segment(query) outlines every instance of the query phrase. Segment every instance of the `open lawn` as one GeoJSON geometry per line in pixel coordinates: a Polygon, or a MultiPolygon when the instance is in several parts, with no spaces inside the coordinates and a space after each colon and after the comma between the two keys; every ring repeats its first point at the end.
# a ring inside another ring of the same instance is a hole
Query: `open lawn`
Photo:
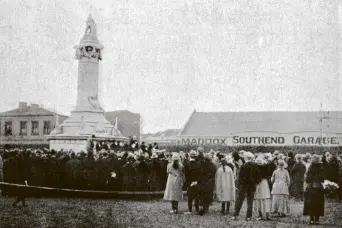
{"type": "MultiPolygon", "coordinates": [[[[177,214],[179,215],[170,214],[170,203],[161,200],[145,201],[121,200],[70,199],[28,199],[26,208],[19,206],[14,209],[11,205],[13,198],[1,198],[0,211],[0,228],[12,227],[29,228],[60,227],[73,227],[86,228],[94,227],[105,228],[112,227],[117,228],[142,227],[160,227],[164,228],[171,227],[211,227],[209,228],[234,227],[244,228],[251,227],[274,228],[296,228],[313,227],[308,224],[308,218],[302,216],[302,203],[291,201],[291,212],[290,216],[283,218],[278,218],[274,217],[272,221],[255,221],[255,218],[248,222],[244,221],[245,213],[245,203],[240,215],[239,221],[231,221],[231,215],[222,215],[219,213],[220,209],[220,204],[216,203],[210,208],[210,212],[204,216],[177,214]]],[[[326,203],[326,215],[322,220],[322,225],[315,227],[342,227],[342,204],[334,203],[326,203]]],[[[180,204],[180,213],[185,212],[187,208],[186,201],[180,204]]]]}

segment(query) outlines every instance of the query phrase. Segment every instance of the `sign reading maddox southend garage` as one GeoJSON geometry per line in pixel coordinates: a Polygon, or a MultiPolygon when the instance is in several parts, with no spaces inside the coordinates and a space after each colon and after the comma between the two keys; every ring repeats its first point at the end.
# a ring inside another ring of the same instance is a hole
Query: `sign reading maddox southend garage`
{"type": "Polygon", "coordinates": [[[278,136],[238,136],[236,135],[231,137],[189,137],[181,136],[178,139],[178,144],[183,145],[226,145],[230,146],[239,145],[250,145],[289,146],[297,145],[300,146],[338,146],[342,145],[342,136],[333,135],[325,136],[292,135],[278,136]]]}

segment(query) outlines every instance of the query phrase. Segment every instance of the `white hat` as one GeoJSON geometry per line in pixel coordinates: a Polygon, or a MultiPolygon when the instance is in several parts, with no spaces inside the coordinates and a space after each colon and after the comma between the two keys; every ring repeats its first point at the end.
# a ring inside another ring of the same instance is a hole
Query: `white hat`
{"type": "Polygon", "coordinates": [[[191,150],[189,154],[190,157],[192,157],[196,156],[196,151],[192,150],[191,150]]]}
{"type": "Polygon", "coordinates": [[[172,160],[180,160],[180,156],[177,152],[173,152],[172,155],[172,160]]]}
{"type": "Polygon", "coordinates": [[[255,158],[254,157],[253,153],[252,153],[248,151],[247,151],[243,153],[243,157],[253,159],[251,158],[255,158]]]}
{"type": "Polygon", "coordinates": [[[261,164],[266,164],[266,162],[264,158],[264,157],[259,155],[255,160],[255,163],[259,164],[263,165],[261,164]]]}

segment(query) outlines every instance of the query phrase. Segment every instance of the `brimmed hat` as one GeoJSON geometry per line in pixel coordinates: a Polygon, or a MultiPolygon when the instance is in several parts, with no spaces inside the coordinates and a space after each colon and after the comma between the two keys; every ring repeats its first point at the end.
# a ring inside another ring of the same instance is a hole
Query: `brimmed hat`
{"type": "Polygon", "coordinates": [[[209,159],[213,158],[212,157],[211,153],[205,153],[204,156],[204,158],[209,159]]]}
{"type": "Polygon", "coordinates": [[[296,154],[295,157],[295,159],[300,160],[302,160],[303,157],[304,156],[300,154],[296,154]]]}
{"type": "Polygon", "coordinates": [[[262,155],[260,155],[255,159],[255,163],[262,165],[262,164],[266,164],[266,161],[262,155]]]}
{"type": "Polygon", "coordinates": [[[248,151],[247,151],[243,153],[243,156],[244,158],[253,159],[254,157],[253,153],[252,153],[248,151]]]}
{"type": "Polygon", "coordinates": [[[174,152],[172,154],[172,159],[173,161],[178,160],[180,160],[180,155],[178,153],[174,152]]]}
{"type": "Polygon", "coordinates": [[[190,157],[195,157],[197,153],[195,152],[197,151],[191,150],[189,154],[190,157]]]}
{"type": "Polygon", "coordinates": [[[204,150],[203,147],[198,147],[197,151],[200,152],[202,152],[203,154],[204,150]]]}
{"type": "Polygon", "coordinates": [[[315,154],[315,156],[314,154],[311,158],[311,162],[314,163],[319,163],[320,161],[320,156],[315,154]]]}
{"type": "Polygon", "coordinates": [[[278,159],[278,166],[283,167],[285,167],[285,161],[280,159],[279,161],[278,159]]]}

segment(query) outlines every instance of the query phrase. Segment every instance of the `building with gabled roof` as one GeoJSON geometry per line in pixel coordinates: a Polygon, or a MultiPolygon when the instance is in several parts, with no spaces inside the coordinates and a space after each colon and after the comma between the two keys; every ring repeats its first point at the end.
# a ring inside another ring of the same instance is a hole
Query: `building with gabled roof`
{"type": "Polygon", "coordinates": [[[277,111],[255,112],[198,112],[194,110],[177,137],[178,144],[202,145],[209,144],[230,145],[228,146],[243,145],[274,146],[297,146],[301,145],[320,146],[342,146],[342,111],[277,111]]]}
{"type": "Polygon", "coordinates": [[[29,105],[25,102],[19,102],[19,107],[15,109],[0,113],[0,145],[23,145],[27,144],[32,145],[38,144],[39,145],[44,144],[48,144],[46,137],[55,126],[57,123],[59,124],[69,117],[56,113],[41,107],[37,104],[33,104],[29,105]]]}
{"type": "Polygon", "coordinates": [[[139,140],[140,140],[140,129],[141,117],[139,113],[134,113],[127,110],[115,110],[117,111],[113,111],[105,112],[105,116],[108,121],[115,126],[117,126],[118,130],[122,133],[123,136],[127,137],[134,136],[139,140]]]}

